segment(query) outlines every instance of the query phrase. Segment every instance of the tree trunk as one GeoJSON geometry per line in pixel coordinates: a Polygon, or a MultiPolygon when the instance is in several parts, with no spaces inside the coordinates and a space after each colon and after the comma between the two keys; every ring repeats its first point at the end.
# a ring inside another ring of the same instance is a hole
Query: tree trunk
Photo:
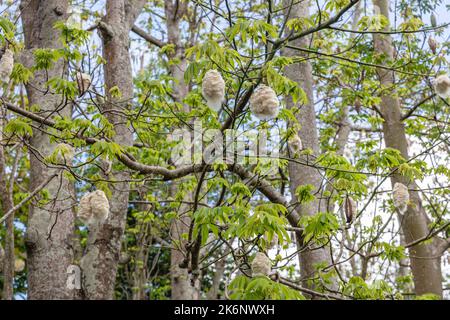
{"type": "MultiPolygon", "coordinates": [[[[415,291],[417,295],[431,293],[442,296],[442,278],[440,258],[435,249],[435,243],[427,244],[422,243],[409,248],[409,254],[411,263],[411,267],[414,279],[415,291]]],[[[399,150],[405,159],[409,159],[406,135],[404,125],[402,122],[402,113],[399,99],[389,90],[383,90],[381,109],[384,119],[383,126],[384,138],[386,147],[393,148],[399,150]]],[[[402,228],[407,244],[428,235],[429,231],[428,224],[428,219],[419,195],[417,191],[410,191],[410,204],[406,213],[400,217],[402,228]]],[[[374,48],[376,52],[384,54],[387,62],[392,61],[394,57],[393,54],[394,50],[391,37],[388,35],[374,34],[374,48]]],[[[377,71],[381,86],[384,88],[391,88],[395,83],[394,72],[386,69],[379,68],[377,71]]],[[[400,182],[406,185],[411,189],[418,190],[417,184],[398,174],[394,174],[391,178],[391,183],[393,186],[396,182],[400,182]]],[[[381,14],[389,19],[389,5],[387,0],[374,0],[374,5],[379,8],[381,14]]]]}
{"type": "MultiPolygon", "coordinates": [[[[0,256],[5,260],[0,259],[0,264],[3,264],[2,273],[3,271],[3,289],[2,300],[13,300],[14,266],[15,262],[14,243],[14,214],[11,214],[6,220],[5,245],[4,256],[0,256]]],[[[4,149],[2,145],[0,145],[0,189],[2,205],[1,207],[4,215],[14,206],[11,190],[11,186],[9,189],[7,184],[6,163],[4,149]]],[[[9,181],[13,182],[13,178],[9,181]]],[[[14,171],[10,174],[13,175],[14,171]]],[[[1,125],[0,130],[2,130],[1,125]]]]}
{"type": "MultiPolygon", "coordinates": [[[[171,253],[171,278],[172,292],[171,296],[173,300],[195,300],[199,299],[198,280],[192,286],[191,279],[191,275],[187,268],[181,268],[180,265],[186,257],[181,249],[186,246],[186,242],[182,237],[182,233],[188,233],[191,222],[191,218],[188,212],[190,209],[188,205],[182,204],[179,210],[179,218],[175,218],[171,223],[171,237],[172,241],[180,242],[180,248],[172,248],[171,253]]],[[[175,80],[174,85],[174,98],[176,102],[181,103],[189,91],[189,86],[184,80],[184,73],[187,67],[187,61],[184,54],[184,47],[182,42],[180,33],[181,31],[180,22],[187,10],[188,2],[180,2],[177,0],[165,0],[165,12],[168,37],[168,43],[175,45],[175,50],[174,54],[170,56],[170,59],[179,59],[178,64],[173,64],[169,67],[171,75],[175,80]]],[[[192,194],[189,192],[185,197],[184,201],[192,201],[192,194]]],[[[177,187],[178,183],[175,181],[171,187],[174,192],[177,187]]],[[[189,112],[188,107],[184,105],[184,111],[189,112]]]]}
{"type": "MultiPolygon", "coordinates": [[[[74,230],[73,198],[74,190],[73,185],[62,176],[61,170],[47,167],[43,162],[43,157],[49,156],[53,151],[56,145],[51,143],[48,135],[34,128],[30,144],[30,190],[33,190],[50,176],[56,173],[61,175],[46,186],[50,196],[50,200],[47,204],[30,206],[30,211],[26,236],[28,268],[28,299],[72,299],[76,293],[66,286],[67,276],[66,272],[73,259],[72,238],[74,230]]],[[[60,38],[60,33],[53,25],[58,21],[63,21],[67,19],[68,0],[52,0],[44,1],[32,0],[22,2],[22,23],[24,32],[25,48],[22,59],[25,66],[29,67],[33,66],[33,50],[41,48],[59,49],[63,47],[60,38]]],[[[56,77],[64,77],[66,73],[64,62],[60,59],[48,70],[35,72],[34,77],[26,86],[28,97],[29,105],[38,105],[41,110],[41,116],[46,117],[54,114],[70,117],[72,108],[65,104],[64,98],[49,91],[46,84],[47,80],[56,77]]],[[[40,123],[35,123],[35,127],[41,127],[40,123]]]]}
{"type": "MultiPolygon", "coordinates": [[[[113,124],[116,135],[112,139],[124,148],[132,146],[133,142],[132,132],[127,125],[127,119],[122,115],[126,109],[130,109],[133,96],[133,85],[132,68],[129,53],[129,34],[135,21],[146,1],[142,0],[129,1],[123,0],[107,0],[106,5],[106,15],[98,25],[103,43],[103,56],[106,62],[104,68],[106,101],[104,110],[109,122],[113,124]],[[113,98],[109,90],[116,86],[122,94],[120,98],[113,98]]],[[[110,200],[110,215],[104,223],[90,231],[87,250],[81,262],[83,273],[83,293],[85,299],[113,299],[117,269],[119,261],[122,237],[125,228],[129,197],[129,182],[130,174],[126,171],[113,171],[109,178],[118,182],[109,184],[112,194],[110,200]]]]}
{"type": "MultiPolygon", "coordinates": [[[[302,128],[297,132],[302,141],[304,148],[309,148],[313,150],[315,155],[319,155],[319,144],[314,104],[312,66],[307,60],[306,62],[293,64],[286,67],[285,72],[286,76],[297,83],[306,93],[308,100],[306,104],[299,106],[294,104],[291,97],[286,97],[286,103],[288,108],[299,108],[299,112],[295,115],[302,128]]],[[[312,287],[307,281],[317,275],[315,265],[319,263],[325,263],[327,266],[331,264],[330,250],[328,246],[323,247],[303,250],[299,255],[301,275],[305,286],[312,287]]],[[[293,198],[295,198],[295,192],[298,186],[309,184],[315,186],[315,192],[319,192],[322,179],[318,171],[314,168],[296,163],[290,161],[288,169],[290,180],[290,190],[293,198]]],[[[309,1],[304,1],[299,3],[293,4],[290,10],[291,1],[287,1],[287,7],[286,12],[290,11],[288,19],[304,17],[309,17],[309,1]]],[[[314,201],[310,203],[296,206],[296,210],[302,215],[312,216],[319,212],[319,201],[314,201]]],[[[308,45],[309,41],[309,37],[304,37],[290,42],[291,45],[299,47],[308,45]]],[[[287,48],[283,49],[283,56],[298,56],[296,50],[287,48]]],[[[302,157],[301,161],[308,161],[307,157],[302,157]]],[[[327,210],[325,206],[322,210],[327,210]]],[[[298,245],[302,246],[303,242],[298,245]]]]}

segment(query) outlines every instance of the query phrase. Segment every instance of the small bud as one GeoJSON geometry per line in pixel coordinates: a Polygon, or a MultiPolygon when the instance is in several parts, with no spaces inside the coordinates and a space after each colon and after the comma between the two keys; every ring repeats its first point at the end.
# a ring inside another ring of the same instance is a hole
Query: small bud
{"type": "Polygon", "coordinates": [[[91,84],[91,76],[88,74],[80,72],[77,72],[76,74],[76,78],[80,97],[84,95],[89,89],[91,84]]]}

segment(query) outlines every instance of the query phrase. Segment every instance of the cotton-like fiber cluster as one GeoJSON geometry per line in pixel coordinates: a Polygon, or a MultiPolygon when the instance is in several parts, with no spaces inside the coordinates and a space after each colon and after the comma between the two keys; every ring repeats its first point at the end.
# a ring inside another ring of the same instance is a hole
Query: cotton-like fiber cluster
{"type": "Polygon", "coordinates": [[[406,212],[409,201],[409,194],[408,189],[404,184],[400,183],[396,183],[394,184],[393,193],[393,199],[394,205],[398,210],[402,214],[406,212]]]}
{"type": "Polygon", "coordinates": [[[14,265],[14,271],[17,272],[22,272],[25,268],[25,264],[24,260],[17,258],[16,260],[15,258],[14,265]]]}
{"type": "Polygon", "coordinates": [[[92,80],[90,75],[85,73],[79,72],[76,73],[76,78],[79,92],[79,96],[85,95],[83,94],[88,91],[90,87],[91,83],[92,80]]]}
{"type": "Polygon", "coordinates": [[[352,222],[353,219],[357,211],[357,205],[355,201],[352,198],[348,197],[347,197],[344,204],[344,209],[346,217],[346,222],[348,223],[352,222]]]}
{"type": "Polygon", "coordinates": [[[9,82],[12,71],[13,71],[14,61],[13,51],[9,50],[11,49],[6,49],[0,60],[0,81],[7,83],[9,82]]]}
{"type": "Polygon", "coordinates": [[[87,225],[93,225],[98,224],[104,221],[108,218],[109,214],[109,202],[104,192],[100,190],[95,191],[87,194],[82,197],[79,204],[78,216],[81,221],[87,225]]]}
{"type": "Polygon", "coordinates": [[[206,101],[209,108],[215,111],[219,111],[224,100],[225,94],[225,83],[220,73],[216,70],[211,69],[207,71],[203,79],[202,84],[202,93],[206,101]]]}
{"type": "Polygon", "coordinates": [[[439,75],[434,81],[434,87],[437,95],[444,99],[450,97],[450,78],[446,75],[439,75]]]}
{"type": "Polygon", "coordinates": [[[260,85],[255,91],[252,95],[250,99],[250,110],[254,116],[261,120],[270,120],[276,118],[279,112],[279,101],[275,91],[271,88],[264,85],[260,85]]]}
{"type": "Polygon", "coordinates": [[[292,136],[291,136],[288,141],[288,145],[292,153],[295,154],[299,153],[303,148],[302,141],[300,137],[296,134],[292,136]]]}
{"type": "Polygon", "coordinates": [[[434,38],[430,36],[428,39],[428,44],[433,54],[436,54],[437,46],[437,42],[434,38]]]}
{"type": "Polygon", "coordinates": [[[256,253],[255,257],[251,265],[252,272],[252,276],[254,277],[259,276],[267,276],[270,274],[272,266],[271,261],[264,253],[261,252],[257,252],[259,253],[256,253]]]}

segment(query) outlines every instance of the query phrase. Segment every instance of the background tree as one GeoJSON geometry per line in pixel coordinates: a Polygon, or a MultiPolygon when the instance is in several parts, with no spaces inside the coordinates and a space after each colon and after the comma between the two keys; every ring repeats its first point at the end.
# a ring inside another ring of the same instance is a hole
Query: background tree
{"type": "Polygon", "coordinates": [[[446,298],[448,283],[449,216],[448,211],[448,98],[436,95],[433,80],[447,71],[448,27],[440,13],[445,6],[441,1],[398,2],[356,0],[304,1],[183,1],[179,0],[25,1],[3,3],[0,17],[2,109],[0,164],[1,209],[0,248],[2,298],[57,299],[421,299],[446,298]],[[225,96],[219,112],[210,108],[201,90],[205,74],[213,68],[225,83],[225,96]],[[233,132],[239,141],[232,149],[228,140],[226,153],[235,161],[223,162],[216,144],[233,132]],[[397,181],[407,186],[409,200],[399,206],[397,181]],[[107,208],[107,219],[83,219],[79,213],[98,216],[107,208]],[[189,141],[177,142],[176,133],[185,130],[189,141]],[[99,203],[86,201],[88,193],[100,195],[99,203]],[[203,145],[204,154],[189,154],[203,145]],[[7,65],[11,51],[14,64],[7,65]],[[270,104],[270,112],[260,109],[270,104]],[[187,154],[187,162],[178,161],[187,154]]]}

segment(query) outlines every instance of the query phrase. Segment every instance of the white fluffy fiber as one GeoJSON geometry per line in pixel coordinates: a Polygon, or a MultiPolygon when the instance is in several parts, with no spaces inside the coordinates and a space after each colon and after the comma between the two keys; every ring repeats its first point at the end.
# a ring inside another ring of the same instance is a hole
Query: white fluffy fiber
{"type": "Polygon", "coordinates": [[[90,75],[85,73],[79,72],[76,73],[76,78],[79,91],[79,96],[82,96],[85,92],[89,90],[91,83],[92,80],[90,75]]]}
{"type": "Polygon", "coordinates": [[[78,216],[81,221],[87,225],[92,225],[100,223],[107,219],[109,215],[109,202],[104,192],[100,190],[96,190],[96,191],[86,194],[81,198],[79,205],[78,216]]]}
{"type": "Polygon", "coordinates": [[[446,75],[441,75],[437,77],[436,78],[433,84],[437,95],[444,99],[450,97],[450,78],[446,75]]]}
{"type": "Polygon", "coordinates": [[[202,84],[202,93],[206,101],[209,108],[215,111],[219,111],[224,100],[225,94],[225,83],[220,73],[216,70],[212,69],[207,71],[203,79],[202,84]]]}
{"type": "Polygon", "coordinates": [[[6,49],[0,60],[0,81],[7,83],[9,82],[11,74],[13,70],[14,62],[14,58],[13,53],[10,49],[6,49]]]}
{"type": "Polygon", "coordinates": [[[399,211],[402,214],[406,212],[409,201],[409,194],[408,189],[404,184],[400,183],[396,183],[394,184],[393,193],[393,199],[394,205],[399,211]]]}
{"type": "Polygon", "coordinates": [[[265,85],[260,85],[255,91],[252,95],[250,99],[250,110],[253,114],[256,117],[260,120],[270,120],[276,118],[279,112],[279,101],[275,91],[271,88],[265,85]]]}
{"type": "Polygon", "coordinates": [[[290,149],[293,154],[297,154],[299,152],[303,149],[302,141],[300,137],[296,134],[292,136],[291,136],[288,141],[288,145],[290,149]]]}
{"type": "Polygon", "coordinates": [[[272,266],[271,261],[264,253],[261,252],[257,252],[259,253],[256,253],[255,257],[251,265],[252,272],[252,276],[254,277],[259,276],[267,276],[270,274],[272,266]]]}
{"type": "Polygon", "coordinates": [[[25,268],[25,261],[21,259],[17,258],[16,260],[15,258],[14,265],[14,271],[17,272],[22,272],[25,268]]]}

